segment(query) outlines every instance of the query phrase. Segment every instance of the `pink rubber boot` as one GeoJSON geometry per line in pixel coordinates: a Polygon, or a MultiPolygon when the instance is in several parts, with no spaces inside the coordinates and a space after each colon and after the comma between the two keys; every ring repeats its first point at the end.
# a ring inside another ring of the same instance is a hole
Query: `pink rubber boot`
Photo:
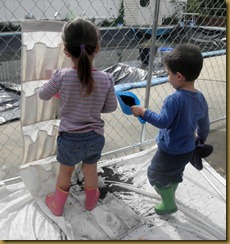
{"type": "Polygon", "coordinates": [[[100,194],[100,191],[96,188],[89,188],[85,187],[86,199],[85,206],[86,210],[90,211],[96,207],[100,194]]]}
{"type": "Polygon", "coordinates": [[[64,210],[64,206],[69,193],[61,189],[57,186],[56,185],[56,189],[54,193],[47,194],[45,201],[47,205],[53,214],[57,216],[62,216],[64,210]]]}

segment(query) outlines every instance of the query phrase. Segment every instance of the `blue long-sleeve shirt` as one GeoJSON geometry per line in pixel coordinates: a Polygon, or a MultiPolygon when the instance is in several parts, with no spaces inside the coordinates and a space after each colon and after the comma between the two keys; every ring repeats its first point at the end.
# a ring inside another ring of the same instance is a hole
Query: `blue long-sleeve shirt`
{"type": "Polygon", "coordinates": [[[209,132],[210,126],[207,102],[202,93],[198,91],[194,92],[189,91],[181,89],[176,91],[172,94],[167,97],[166,98],[159,114],[147,109],[143,117],[147,122],[160,129],[156,141],[159,148],[167,153],[172,154],[181,154],[186,153],[192,151],[195,147],[195,132],[197,132],[199,138],[204,141],[206,140],[209,132]]]}

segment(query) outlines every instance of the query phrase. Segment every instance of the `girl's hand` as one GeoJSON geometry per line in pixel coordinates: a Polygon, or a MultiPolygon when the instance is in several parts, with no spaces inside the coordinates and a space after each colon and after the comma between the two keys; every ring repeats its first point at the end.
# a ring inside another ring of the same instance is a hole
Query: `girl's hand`
{"type": "Polygon", "coordinates": [[[135,117],[141,116],[142,117],[143,117],[146,110],[147,109],[140,106],[135,105],[131,107],[132,112],[135,117]]]}

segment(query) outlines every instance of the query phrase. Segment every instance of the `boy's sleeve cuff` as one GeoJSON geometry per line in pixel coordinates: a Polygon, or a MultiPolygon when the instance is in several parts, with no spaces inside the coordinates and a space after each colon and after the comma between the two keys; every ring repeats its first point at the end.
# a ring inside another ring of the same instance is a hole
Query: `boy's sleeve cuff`
{"type": "Polygon", "coordinates": [[[147,109],[144,114],[143,118],[146,120],[147,120],[151,112],[151,111],[147,109]]]}

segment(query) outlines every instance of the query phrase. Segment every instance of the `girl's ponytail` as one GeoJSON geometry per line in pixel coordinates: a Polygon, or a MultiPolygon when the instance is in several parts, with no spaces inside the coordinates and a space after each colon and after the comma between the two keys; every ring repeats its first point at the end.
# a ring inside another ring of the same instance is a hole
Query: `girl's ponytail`
{"type": "Polygon", "coordinates": [[[86,87],[86,91],[85,96],[86,96],[90,95],[94,88],[94,81],[92,75],[92,69],[90,59],[86,49],[88,47],[83,44],[80,45],[81,52],[79,57],[78,68],[78,75],[83,87],[86,87]]]}

